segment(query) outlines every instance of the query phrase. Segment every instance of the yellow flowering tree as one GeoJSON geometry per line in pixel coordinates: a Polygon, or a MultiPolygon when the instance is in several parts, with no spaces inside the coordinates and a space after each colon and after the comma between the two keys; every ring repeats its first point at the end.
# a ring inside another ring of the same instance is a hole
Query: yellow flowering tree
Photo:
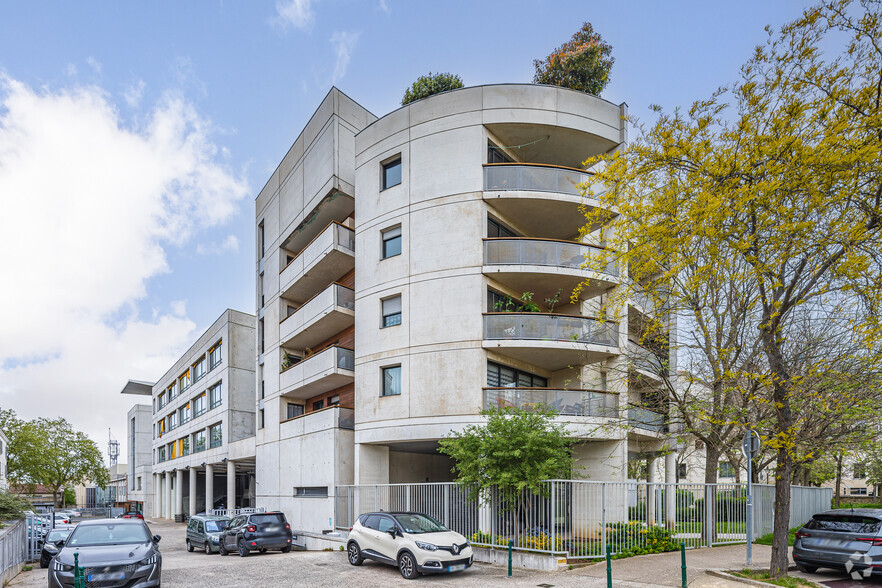
{"type": "MultiPolygon", "coordinates": [[[[758,341],[760,356],[755,372],[722,374],[726,379],[753,381],[758,392],[765,391],[771,425],[766,443],[775,451],[776,476],[774,538],[770,573],[774,578],[786,575],[790,484],[798,443],[794,427],[794,404],[804,404],[812,388],[806,384],[819,378],[828,364],[803,365],[796,371],[788,348],[800,321],[834,324],[869,350],[877,347],[882,289],[882,39],[879,2],[835,0],[811,8],[777,32],[770,29],[767,42],[757,48],[736,82],[697,102],[687,112],[659,113],[656,122],[623,150],[590,161],[597,173],[586,191],[603,206],[587,212],[586,233],[598,220],[599,210],[616,210],[615,231],[608,238],[609,247],[620,252],[630,277],[619,296],[639,288],[688,307],[690,287],[735,280],[744,296],[741,318],[758,341]],[[685,274],[687,288],[679,287],[685,274]]],[[[725,345],[716,332],[711,342],[719,350],[725,345]]]]}

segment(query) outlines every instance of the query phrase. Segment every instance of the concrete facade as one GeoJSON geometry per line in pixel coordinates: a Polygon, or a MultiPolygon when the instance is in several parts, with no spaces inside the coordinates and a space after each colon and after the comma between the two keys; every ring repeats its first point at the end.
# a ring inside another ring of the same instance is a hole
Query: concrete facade
{"type": "Polygon", "coordinates": [[[550,404],[561,413],[559,420],[573,437],[579,475],[599,480],[627,480],[629,460],[651,459],[673,470],[677,460],[661,457],[677,449],[669,439],[658,377],[647,366],[655,355],[666,355],[670,341],[653,351],[641,345],[642,324],[654,311],[636,300],[620,306],[607,305],[625,272],[603,244],[612,224],[593,227],[585,236],[580,205],[598,206],[582,197],[576,185],[592,180],[582,162],[591,156],[620,148],[626,141],[625,106],[563,88],[523,84],[464,88],[429,97],[378,118],[333,87],[256,199],[257,263],[257,505],[286,511],[295,527],[311,531],[333,528],[333,494],[335,485],[451,481],[451,460],[437,453],[438,439],[482,421],[481,410],[492,406],[550,404]],[[539,312],[509,312],[532,297],[539,312]],[[569,295],[580,282],[586,284],[575,304],[569,295]]]}
{"type": "Polygon", "coordinates": [[[255,424],[254,397],[255,316],[228,309],[197,339],[191,347],[151,388],[151,467],[150,494],[144,494],[145,509],[154,517],[181,520],[186,516],[214,508],[254,507],[255,467],[254,438],[255,424]]]}

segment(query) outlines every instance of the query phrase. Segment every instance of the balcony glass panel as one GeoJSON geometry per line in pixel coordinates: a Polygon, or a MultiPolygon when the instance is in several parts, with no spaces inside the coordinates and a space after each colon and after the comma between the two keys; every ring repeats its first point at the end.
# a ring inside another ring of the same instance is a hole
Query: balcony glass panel
{"type": "Polygon", "coordinates": [[[515,191],[533,191],[554,192],[575,195],[582,195],[577,186],[591,179],[591,173],[564,168],[548,167],[537,165],[509,164],[499,164],[484,166],[484,190],[515,191]]]}
{"type": "Polygon", "coordinates": [[[628,421],[631,426],[652,431],[660,432],[665,429],[665,415],[642,407],[630,407],[628,410],[628,421]]]}
{"type": "Polygon", "coordinates": [[[334,287],[336,291],[336,305],[354,311],[354,290],[348,288],[335,283],[334,287]]]}
{"type": "Polygon", "coordinates": [[[484,339],[497,340],[534,340],[572,342],[612,346],[617,346],[618,327],[616,323],[585,317],[532,313],[489,313],[484,315],[484,339]]]}
{"type": "Polygon", "coordinates": [[[619,398],[617,394],[600,391],[582,390],[519,388],[484,388],[483,408],[488,409],[498,407],[516,407],[526,410],[545,405],[561,415],[600,417],[613,418],[618,417],[618,408],[619,398]]]}
{"type": "Polygon", "coordinates": [[[579,243],[559,241],[516,238],[501,238],[484,240],[484,265],[533,265],[581,269],[595,269],[594,259],[606,261],[603,272],[612,276],[619,276],[618,267],[616,261],[607,261],[611,253],[603,248],[579,243]]]}
{"type": "Polygon", "coordinates": [[[636,368],[649,373],[657,375],[663,375],[667,373],[667,360],[649,349],[638,344],[633,341],[629,341],[628,348],[628,353],[633,364],[636,368]]]}

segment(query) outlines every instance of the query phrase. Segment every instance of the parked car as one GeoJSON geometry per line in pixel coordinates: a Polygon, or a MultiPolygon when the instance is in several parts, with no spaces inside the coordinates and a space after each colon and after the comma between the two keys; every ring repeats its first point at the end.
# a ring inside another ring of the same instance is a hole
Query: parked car
{"type": "Polygon", "coordinates": [[[226,555],[231,552],[237,551],[241,557],[245,557],[253,550],[257,550],[262,553],[270,549],[279,549],[284,553],[290,552],[293,535],[283,512],[269,512],[263,513],[241,514],[232,519],[228,526],[221,535],[218,547],[220,555],[226,555]]]}
{"type": "Polygon", "coordinates": [[[45,536],[41,551],[40,560],[40,564],[41,568],[45,568],[49,566],[51,560],[60,550],[63,543],[68,537],[74,527],[64,529],[54,529],[45,536]]]}
{"type": "Polygon", "coordinates": [[[127,511],[118,516],[121,518],[128,519],[133,518],[143,520],[144,518],[141,512],[135,511],[127,511]]]}
{"type": "Polygon", "coordinates": [[[192,552],[197,548],[202,549],[206,555],[219,550],[220,538],[222,533],[228,526],[231,520],[229,517],[208,515],[196,515],[189,518],[186,536],[186,544],[188,552],[192,552]]]}
{"type": "Polygon", "coordinates": [[[86,584],[92,586],[123,585],[127,586],[152,587],[160,586],[162,558],[158,546],[161,537],[152,534],[144,521],[136,519],[97,519],[80,522],[62,545],[61,549],[51,562],[48,579],[49,588],[71,588],[74,584],[74,553],[79,553],[79,565],[84,568],[86,584]]]}
{"type": "Polygon", "coordinates": [[[833,510],[817,514],[796,532],[792,553],[793,560],[800,571],[813,574],[820,567],[852,571],[864,571],[866,576],[882,573],[882,509],[854,509],[852,510],[833,510]]]}
{"type": "Polygon", "coordinates": [[[466,537],[448,529],[434,519],[424,514],[408,512],[363,513],[351,528],[347,545],[347,554],[350,565],[358,566],[368,559],[397,566],[404,579],[414,579],[421,574],[444,573],[463,571],[473,564],[472,549],[466,537]]]}

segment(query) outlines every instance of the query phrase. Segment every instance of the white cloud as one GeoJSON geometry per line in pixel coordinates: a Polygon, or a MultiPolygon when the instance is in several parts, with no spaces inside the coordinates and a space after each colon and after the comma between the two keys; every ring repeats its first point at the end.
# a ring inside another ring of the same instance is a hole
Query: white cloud
{"type": "Polygon", "coordinates": [[[91,67],[96,74],[100,74],[102,70],[102,64],[93,57],[89,56],[86,60],[86,63],[91,67]]]}
{"type": "Polygon", "coordinates": [[[178,317],[186,317],[186,300],[176,300],[169,303],[173,314],[178,317]]]}
{"type": "Polygon", "coordinates": [[[345,75],[351,56],[359,37],[359,33],[355,32],[342,32],[338,31],[333,34],[331,38],[331,42],[334,47],[336,57],[336,61],[334,69],[332,83],[335,83],[345,75]]]}
{"type": "Polygon", "coordinates": [[[315,16],[312,6],[312,0],[288,0],[276,2],[276,21],[284,27],[289,26],[299,29],[307,29],[312,26],[315,16]]]}
{"type": "Polygon", "coordinates": [[[388,5],[386,0],[379,0],[379,3],[378,3],[380,10],[389,15],[391,11],[388,5]]]}
{"type": "Polygon", "coordinates": [[[222,242],[218,243],[213,242],[209,243],[201,243],[197,244],[196,251],[198,255],[219,255],[228,252],[234,252],[238,251],[239,243],[238,238],[234,235],[230,234],[222,242]]]}
{"type": "Polygon", "coordinates": [[[72,77],[73,77],[77,76],[78,70],[75,64],[69,62],[66,66],[65,72],[67,76],[72,77]]]}
{"type": "Polygon", "coordinates": [[[146,85],[143,80],[139,80],[137,84],[133,84],[126,89],[124,93],[124,98],[126,102],[130,107],[135,108],[140,104],[146,85]]]}
{"type": "Polygon", "coordinates": [[[184,98],[164,97],[135,129],[128,127],[105,91],[91,86],[35,90],[22,82],[0,75],[0,282],[0,407],[16,409],[23,417],[64,415],[98,441],[106,439],[107,427],[113,427],[122,441],[125,410],[137,399],[118,394],[127,379],[158,378],[191,342],[196,325],[173,305],[171,314],[157,312],[147,320],[138,317],[136,305],[146,294],[149,279],[169,270],[164,248],[184,243],[206,228],[224,223],[232,216],[248,190],[246,183],[217,162],[218,148],[211,142],[211,126],[184,98]]]}

